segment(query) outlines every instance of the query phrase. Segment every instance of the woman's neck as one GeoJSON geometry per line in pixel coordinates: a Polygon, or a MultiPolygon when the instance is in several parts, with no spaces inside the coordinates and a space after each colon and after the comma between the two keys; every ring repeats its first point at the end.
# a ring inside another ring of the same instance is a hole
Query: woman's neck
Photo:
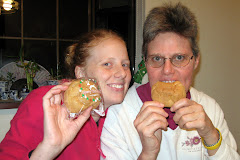
{"type": "Polygon", "coordinates": [[[98,115],[98,114],[94,112],[92,115],[91,113],[91,115],[95,122],[98,122],[99,118],[100,120],[100,115],[98,115]]]}

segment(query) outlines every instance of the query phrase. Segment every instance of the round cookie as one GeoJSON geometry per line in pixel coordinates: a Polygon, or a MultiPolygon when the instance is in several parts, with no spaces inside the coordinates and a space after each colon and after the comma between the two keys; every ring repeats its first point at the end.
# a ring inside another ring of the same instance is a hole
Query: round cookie
{"type": "Polygon", "coordinates": [[[64,103],[68,109],[70,113],[78,113],[85,110],[86,109],[91,106],[93,107],[93,109],[97,108],[99,105],[101,101],[101,93],[99,87],[97,83],[94,79],[86,79],[82,78],[82,79],[73,80],[72,82],[64,94],[64,103]]]}
{"type": "Polygon", "coordinates": [[[164,104],[166,108],[167,107],[171,107],[174,103],[183,98],[186,98],[186,94],[185,87],[180,83],[182,82],[176,81],[172,83],[168,83],[162,82],[159,81],[152,86],[151,93],[152,100],[157,101],[164,104]]]}

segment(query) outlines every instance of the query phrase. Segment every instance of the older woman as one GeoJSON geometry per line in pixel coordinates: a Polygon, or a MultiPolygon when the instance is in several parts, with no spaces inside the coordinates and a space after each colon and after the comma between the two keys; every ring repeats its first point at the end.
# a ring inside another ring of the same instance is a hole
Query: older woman
{"type": "Polygon", "coordinates": [[[175,159],[194,160],[210,159],[219,160],[231,159],[238,160],[239,156],[236,151],[236,143],[232,135],[229,130],[221,109],[215,100],[191,87],[193,79],[193,72],[198,66],[200,58],[197,42],[198,27],[195,17],[191,11],[180,3],[173,5],[167,5],[151,10],[144,24],[143,41],[143,55],[148,73],[149,83],[140,86],[136,85],[130,88],[122,104],[110,108],[104,125],[101,138],[102,142],[102,149],[107,158],[116,160],[125,159],[131,160],[142,159],[153,160],[158,159],[171,160],[175,159]],[[151,95],[151,88],[157,81],[172,83],[179,80],[184,86],[187,96],[174,103],[170,108],[165,108],[163,104],[152,100],[151,95]]]}

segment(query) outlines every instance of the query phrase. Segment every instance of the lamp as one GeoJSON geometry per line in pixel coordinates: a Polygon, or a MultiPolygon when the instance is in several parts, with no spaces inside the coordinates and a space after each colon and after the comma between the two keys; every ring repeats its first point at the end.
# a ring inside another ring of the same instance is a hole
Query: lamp
{"type": "Polygon", "coordinates": [[[18,10],[19,4],[17,1],[11,0],[0,0],[0,15],[3,14],[9,14],[17,12],[15,11],[18,10]]]}

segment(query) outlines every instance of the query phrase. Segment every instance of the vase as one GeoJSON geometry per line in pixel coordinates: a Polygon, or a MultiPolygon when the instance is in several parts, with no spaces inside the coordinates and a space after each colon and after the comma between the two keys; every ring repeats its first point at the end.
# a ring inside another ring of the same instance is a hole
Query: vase
{"type": "Polygon", "coordinates": [[[8,82],[6,81],[0,81],[0,92],[4,92],[8,90],[8,82]]]}
{"type": "Polygon", "coordinates": [[[58,80],[47,80],[47,84],[50,85],[58,85],[59,84],[58,80]]]}
{"type": "Polygon", "coordinates": [[[32,74],[26,73],[27,81],[27,88],[29,91],[30,93],[33,89],[33,78],[35,78],[30,75],[32,74]]]}

